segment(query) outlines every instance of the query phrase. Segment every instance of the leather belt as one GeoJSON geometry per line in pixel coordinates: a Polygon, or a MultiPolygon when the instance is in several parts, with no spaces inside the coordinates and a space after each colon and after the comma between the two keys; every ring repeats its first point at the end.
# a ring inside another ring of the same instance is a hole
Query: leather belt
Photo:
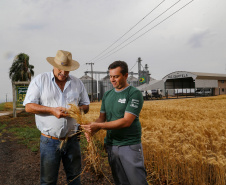
{"type": "Polygon", "coordinates": [[[50,138],[56,140],[65,140],[65,138],[59,138],[51,136],[41,133],[41,135],[46,136],[44,137],[50,138]]]}

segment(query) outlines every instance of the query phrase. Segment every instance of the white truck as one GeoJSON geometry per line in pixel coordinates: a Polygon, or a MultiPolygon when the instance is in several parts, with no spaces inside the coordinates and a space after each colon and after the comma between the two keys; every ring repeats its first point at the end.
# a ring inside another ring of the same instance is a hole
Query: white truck
{"type": "Polygon", "coordinates": [[[204,96],[208,96],[212,95],[212,90],[210,89],[206,89],[202,88],[204,89],[197,89],[196,91],[196,95],[204,96]]]}
{"type": "Polygon", "coordinates": [[[157,99],[161,99],[162,97],[162,90],[160,89],[155,89],[151,90],[147,90],[141,91],[143,95],[144,100],[147,100],[155,98],[157,99]]]}

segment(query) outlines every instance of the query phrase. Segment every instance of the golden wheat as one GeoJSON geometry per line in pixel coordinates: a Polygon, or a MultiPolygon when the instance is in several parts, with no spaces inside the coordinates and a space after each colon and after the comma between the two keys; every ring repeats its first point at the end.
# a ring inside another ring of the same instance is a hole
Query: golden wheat
{"type": "MultiPolygon", "coordinates": [[[[184,99],[157,101],[145,101],[140,115],[140,119],[142,126],[142,141],[144,152],[145,164],[148,174],[148,182],[155,184],[185,184],[203,185],[210,184],[225,185],[226,177],[226,116],[225,112],[226,104],[226,95],[220,95],[222,96],[200,98],[184,99]]],[[[100,103],[92,103],[90,106],[90,111],[87,115],[91,121],[98,117],[100,109],[100,103]]],[[[105,135],[105,131],[96,133],[95,138],[103,142],[105,135]]]]}
{"type": "Polygon", "coordinates": [[[225,184],[226,158],[226,137],[225,133],[226,129],[226,117],[225,113],[226,101],[226,96],[217,96],[219,97],[187,99],[162,101],[153,101],[145,102],[140,117],[142,128],[142,141],[144,148],[145,159],[150,181],[155,183],[157,181],[163,183],[172,184],[225,184]]]}
{"type": "MultiPolygon", "coordinates": [[[[102,173],[100,160],[100,156],[98,152],[97,151],[97,147],[96,147],[92,136],[88,133],[90,140],[88,144],[87,150],[86,161],[86,165],[94,170],[95,174],[98,175],[103,175],[102,173]]],[[[82,112],[81,114],[81,112],[77,106],[73,104],[69,104],[70,108],[69,110],[68,108],[68,112],[70,116],[71,117],[75,119],[76,119],[77,123],[78,123],[81,125],[85,125],[89,123],[89,122],[86,118],[82,112]]]]}

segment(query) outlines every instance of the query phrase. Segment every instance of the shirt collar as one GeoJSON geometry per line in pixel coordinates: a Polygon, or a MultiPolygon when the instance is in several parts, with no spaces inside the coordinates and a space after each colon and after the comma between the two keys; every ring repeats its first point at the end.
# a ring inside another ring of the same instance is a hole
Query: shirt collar
{"type": "MultiPolygon", "coordinates": [[[[52,81],[55,81],[55,77],[52,69],[51,73],[51,77],[52,81]]],[[[71,79],[70,75],[69,73],[67,80],[68,81],[72,80],[71,79]]]]}
{"type": "Polygon", "coordinates": [[[127,87],[119,91],[116,91],[115,89],[113,90],[117,93],[119,93],[129,88],[130,86],[129,84],[127,87]]]}

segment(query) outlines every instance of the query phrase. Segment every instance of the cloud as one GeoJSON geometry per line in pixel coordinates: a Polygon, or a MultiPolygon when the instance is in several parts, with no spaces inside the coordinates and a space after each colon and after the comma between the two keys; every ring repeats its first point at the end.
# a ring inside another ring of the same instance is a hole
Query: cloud
{"type": "Polygon", "coordinates": [[[28,30],[34,31],[35,30],[39,30],[43,29],[46,25],[47,24],[35,23],[22,23],[21,25],[20,23],[20,28],[27,31],[28,30]]]}
{"type": "Polygon", "coordinates": [[[13,52],[10,51],[6,52],[3,54],[4,58],[5,59],[11,61],[15,59],[13,58],[17,55],[13,52]]]}
{"type": "Polygon", "coordinates": [[[188,44],[192,46],[194,48],[198,48],[202,47],[204,42],[211,36],[211,32],[208,29],[204,30],[200,29],[196,29],[195,31],[190,38],[188,42],[188,44]]]}
{"type": "MultiPolygon", "coordinates": [[[[51,56],[55,56],[57,50],[62,49],[72,52],[73,58],[79,61],[81,68],[71,73],[77,77],[83,76],[85,70],[90,71],[90,66],[86,65],[87,62],[94,62],[90,60],[97,56],[127,31],[149,12],[161,2],[146,0],[142,1],[132,0],[126,0],[122,1],[118,0],[112,1],[98,0],[94,1],[86,0],[10,0],[12,1],[2,0],[0,3],[0,33],[2,37],[0,39],[0,60],[2,64],[0,75],[0,82],[4,88],[0,94],[0,100],[5,97],[5,92],[11,92],[11,82],[8,76],[8,72],[15,56],[23,51],[30,56],[30,64],[35,65],[35,75],[47,71],[52,70],[52,66],[46,61],[46,57],[51,56]]],[[[119,51],[100,61],[95,62],[93,70],[100,71],[106,71],[109,64],[116,60],[122,60],[127,61],[130,69],[140,56],[142,60],[142,65],[148,64],[150,72],[154,78],[160,79],[167,74],[177,70],[183,70],[225,73],[225,57],[226,39],[224,35],[226,31],[225,18],[226,12],[223,10],[226,5],[226,0],[213,1],[209,0],[200,0],[191,4],[154,29],[119,51]]],[[[141,28],[178,0],[166,1],[140,24],[130,34],[141,28]]],[[[137,73],[137,65],[132,69],[137,73]]],[[[128,33],[122,40],[129,37],[128,33]]],[[[149,29],[155,24],[146,27],[149,29]]]]}

